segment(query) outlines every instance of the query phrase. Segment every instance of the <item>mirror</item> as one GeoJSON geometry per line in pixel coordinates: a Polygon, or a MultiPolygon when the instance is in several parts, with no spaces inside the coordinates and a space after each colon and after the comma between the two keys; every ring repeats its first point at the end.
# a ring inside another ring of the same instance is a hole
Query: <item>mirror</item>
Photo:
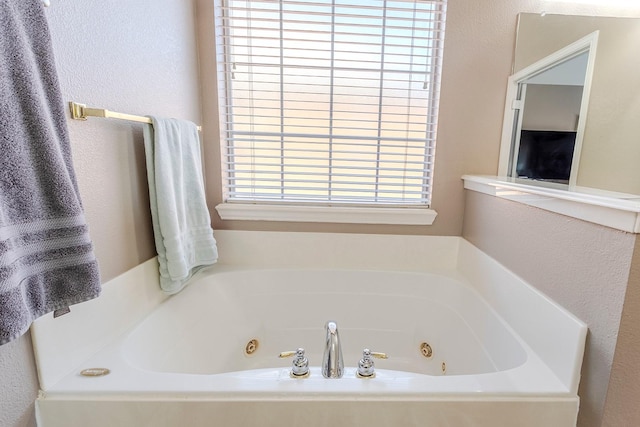
{"type": "Polygon", "coordinates": [[[505,153],[501,163],[507,162],[506,176],[575,186],[578,171],[589,98],[589,92],[597,43],[598,33],[595,32],[540,60],[511,76],[508,81],[503,137],[503,146],[510,149],[505,153]]]}
{"type": "Polygon", "coordinates": [[[514,73],[509,80],[498,175],[523,178],[535,185],[557,185],[571,189],[582,190],[586,188],[631,194],[640,194],[640,72],[640,19],[558,15],[520,14],[514,60],[514,73]]]}

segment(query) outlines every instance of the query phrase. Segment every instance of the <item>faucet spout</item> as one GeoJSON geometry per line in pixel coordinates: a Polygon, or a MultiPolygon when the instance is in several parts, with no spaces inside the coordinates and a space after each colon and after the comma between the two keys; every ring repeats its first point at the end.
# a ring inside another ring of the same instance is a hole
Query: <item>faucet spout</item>
{"type": "Polygon", "coordinates": [[[326,340],[322,364],[322,375],[326,378],[342,378],[344,371],[344,365],[340,341],[337,324],[333,321],[328,321],[325,326],[326,330],[326,340]]]}

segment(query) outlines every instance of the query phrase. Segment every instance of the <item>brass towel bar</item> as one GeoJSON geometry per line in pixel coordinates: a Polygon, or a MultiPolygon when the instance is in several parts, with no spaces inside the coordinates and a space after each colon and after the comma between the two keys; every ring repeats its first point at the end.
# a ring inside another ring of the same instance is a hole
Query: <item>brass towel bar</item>
{"type": "MultiPolygon", "coordinates": [[[[148,117],[116,112],[104,109],[92,108],[88,107],[84,104],[82,104],[71,101],[69,104],[71,114],[71,118],[77,120],[87,120],[87,117],[94,117],[111,118],[131,121],[152,124],[152,120],[148,117]]],[[[201,131],[201,126],[198,126],[198,130],[201,131]]]]}

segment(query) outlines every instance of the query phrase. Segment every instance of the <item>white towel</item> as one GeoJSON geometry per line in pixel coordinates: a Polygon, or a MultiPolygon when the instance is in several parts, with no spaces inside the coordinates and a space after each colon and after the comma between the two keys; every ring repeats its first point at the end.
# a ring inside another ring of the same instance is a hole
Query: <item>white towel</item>
{"type": "Polygon", "coordinates": [[[156,248],[158,253],[160,276],[160,286],[165,293],[173,294],[182,290],[194,273],[202,267],[213,264],[217,261],[218,254],[205,197],[202,168],[200,143],[196,124],[187,121],[152,117],[153,125],[145,125],[144,136],[151,210],[156,248]]]}

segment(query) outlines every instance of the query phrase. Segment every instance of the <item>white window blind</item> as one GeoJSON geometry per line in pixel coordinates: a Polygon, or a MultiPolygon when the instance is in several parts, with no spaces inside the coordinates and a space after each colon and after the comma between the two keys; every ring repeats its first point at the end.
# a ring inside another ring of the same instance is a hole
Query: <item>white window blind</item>
{"type": "Polygon", "coordinates": [[[412,0],[365,1],[361,0],[222,0],[217,4],[218,66],[225,201],[301,203],[410,206],[429,206],[437,122],[440,73],[444,32],[446,1],[412,0]]]}

